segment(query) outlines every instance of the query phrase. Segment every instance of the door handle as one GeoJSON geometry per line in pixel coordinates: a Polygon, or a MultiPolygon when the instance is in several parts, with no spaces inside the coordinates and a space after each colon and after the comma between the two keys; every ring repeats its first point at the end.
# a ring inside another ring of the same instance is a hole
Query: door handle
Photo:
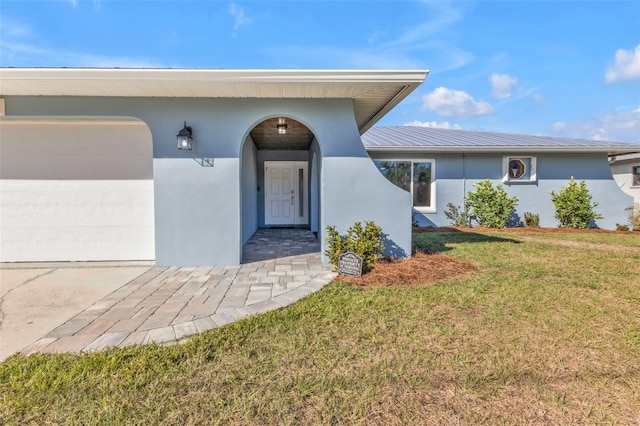
{"type": "Polygon", "coordinates": [[[294,195],[291,195],[291,205],[294,205],[294,195]]]}

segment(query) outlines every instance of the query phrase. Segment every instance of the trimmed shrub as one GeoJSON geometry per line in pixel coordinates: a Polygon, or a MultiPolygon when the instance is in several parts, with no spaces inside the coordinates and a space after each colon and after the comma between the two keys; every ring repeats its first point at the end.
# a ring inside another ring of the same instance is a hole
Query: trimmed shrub
{"type": "Polygon", "coordinates": [[[633,214],[632,223],[632,227],[633,231],[640,231],[640,210],[638,210],[633,214]]]}
{"type": "Polygon", "coordinates": [[[555,217],[560,223],[560,227],[565,227],[583,229],[595,226],[595,220],[604,217],[593,210],[599,205],[595,202],[591,203],[592,196],[589,191],[584,180],[578,184],[572,175],[567,186],[561,188],[558,193],[551,191],[552,198],[555,208],[555,217]]]}
{"type": "Polygon", "coordinates": [[[528,227],[539,228],[539,226],[540,218],[538,214],[536,214],[529,212],[525,212],[524,215],[524,221],[526,226],[528,227]]]}
{"type": "Polygon", "coordinates": [[[488,178],[475,184],[476,191],[470,191],[464,201],[468,206],[469,219],[475,219],[479,225],[494,228],[502,228],[506,227],[518,201],[517,197],[512,197],[508,195],[501,185],[494,187],[488,178]]]}
{"type": "Polygon", "coordinates": [[[351,227],[347,231],[345,236],[341,236],[337,231],[335,226],[326,226],[327,236],[325,240],[327,244],[327,248],[324,253],[329,257],[330,263],[337,265],[339,256],[344,253],[349,252],[353,252],[363,259],[363,269],[370,270],[378,259],[380,259],[384,250],[384,245],[382,241],[382,229],[372,221],[366,221],[363,227],[362,222],[357,222],[351,227]]]}
{"type": "Polygon", "coordinates": [[[469,227],[469,222],[467,212],[465,207],[464,211],[460,206],[457,206],[450,202],[447,205],[447,210],[444,211],[445,216],[452,221],[453,226],[465,227],[469,227]]]}

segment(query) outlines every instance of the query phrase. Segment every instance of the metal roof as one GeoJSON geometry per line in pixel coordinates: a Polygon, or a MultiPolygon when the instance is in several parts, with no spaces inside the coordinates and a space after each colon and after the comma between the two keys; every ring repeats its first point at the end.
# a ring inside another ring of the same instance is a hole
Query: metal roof
{"type": "Polygon", "coordinates": [[[429,71],[375,70],[260,70],[184,69],[58,68],[0,68],[0,96],[89,96],[112,97],[176,97],[199,98],[317,98],[326,99],[335,98],[352,99],[358,128],[363,133],[423,82],[429,71]]]}
{"type": "Polygon", "coordinates": [[[621,153],[640,152],[640,144],[636,144],[567,138],[499,133],[413,126],[375,126],[362,135],[362,140],[366,149],[370,151],[441,152],[587,152],[604,152],[612,154],[621,153]]]}

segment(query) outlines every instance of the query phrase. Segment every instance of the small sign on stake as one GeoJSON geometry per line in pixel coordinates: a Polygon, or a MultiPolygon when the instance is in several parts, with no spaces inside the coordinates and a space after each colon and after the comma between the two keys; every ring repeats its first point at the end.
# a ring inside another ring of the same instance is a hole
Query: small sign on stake
{"type": "Polygon", "coordinates": [[[338,259],[338,270],[339,274],[349,276],[358,277],[362,275],[363,261],[361,257],[356,254],[352,252],[346,252],[348,253],[341,254],[338,259]]]}

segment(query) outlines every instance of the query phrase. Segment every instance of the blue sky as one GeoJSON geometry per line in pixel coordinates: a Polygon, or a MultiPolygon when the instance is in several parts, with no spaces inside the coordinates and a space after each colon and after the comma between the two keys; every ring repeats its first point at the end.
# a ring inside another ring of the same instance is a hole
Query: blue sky
{"type": "Polygon", "coordinates": [[[0,67],[127,67],[313,69],[408,69],[431,70],[424,84],[377,124],[386,125],[410,124],[478,130],[635,142],[640,140],[640,1],[239,1],[233,2],[208,0],[180,1],[65,0],[55,1],[0,0],[0,67]]]}

